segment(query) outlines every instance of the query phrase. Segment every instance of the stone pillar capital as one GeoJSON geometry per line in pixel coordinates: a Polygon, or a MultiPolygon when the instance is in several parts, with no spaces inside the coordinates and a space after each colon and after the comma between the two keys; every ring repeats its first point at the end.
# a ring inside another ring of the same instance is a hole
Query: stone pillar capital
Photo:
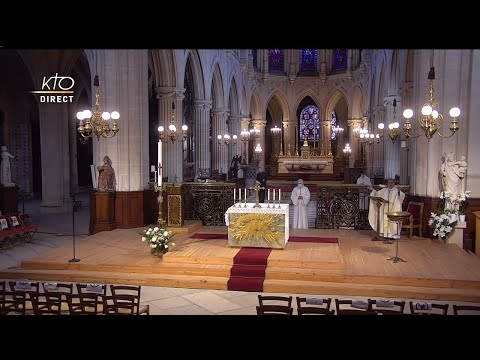
{"type": "Polygon", "coordinates": [[[155,90],[158,99],[166,99],[179,100],[183,100],[185,91],[185,88],[169,87],[156,87],[155,90]]]}
{"type": "Polygon", "coordinates": [[[194,103],[194,109],[205,110],[210,110],[212,107],[212,101],[210,100],[195,100],[194,103]]]}
{"type": "Polygon", "coordinates": [[[254,126],[265,127],[267,122],[265,121],[267,120],[255,119],[251,121],[252,125],[254,126]]]}
{"type": "Polygon", "coordinates": [[[363,125],[364,121],[363,119],[348,119],[347,122],[349,127],[355,127],[363,125]]]}
{"type": "Polygon", "coordinates": [[[292,127],[295,126],[295,121],[284,120],[282,123],[284,128],[289,128],[291,125],[292,127]]]}

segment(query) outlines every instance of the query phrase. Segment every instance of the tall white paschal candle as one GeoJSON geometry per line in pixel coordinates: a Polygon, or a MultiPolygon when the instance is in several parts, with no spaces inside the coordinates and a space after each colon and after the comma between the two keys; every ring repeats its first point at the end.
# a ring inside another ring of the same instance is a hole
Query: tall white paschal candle
{"type": "Polygon", "coordinates": [[[162,142],[160,139],[158,142],[158,186],[161,186],[162,184],[163,177],[162,168],[163,167],[162,162],[162,142]]]}

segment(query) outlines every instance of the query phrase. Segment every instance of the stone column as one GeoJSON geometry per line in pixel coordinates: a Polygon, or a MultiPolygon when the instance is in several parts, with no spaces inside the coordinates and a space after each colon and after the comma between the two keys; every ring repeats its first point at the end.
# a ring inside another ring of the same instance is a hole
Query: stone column
{"type": "Polygon", "coordinates": [[[293,156],[295,153],[295,138],[297,134],[295,132],[296,129],[295,122],[283,119],[285,120],[281,123],[283,124],[284,142],[283,147],[284,145],[283,151],[285,156],[286,155],[293,156]]]}
{"type": "MultiPolygon", "coordinates": [[[[96,165],[103,165],[103,156],[108,155],[112,161],[116,176],[116,191],[141,191],[147,187],[149,178],[148,123],[148,50],[122,50],[101,49],[95,50],[97,54],[100,98],[100,104],[102,111],[112,112],[116,110],[120,113],[119,126],[119,131],[116,136],[110,139],[93,139],[93,157],[96,165]]],[[[96,71],[92,71],[92,85],[96,71]]],[[[92,87],[92,94],[95,95],[95,87],[92,87]]]]}
{"type": "Polygon", "coordinates": [[[321,146],[320,151],[320,155],[326,155],[330,156],[332,155],[331,142],[331,120],[324,120],[322,121],[321,122],[322,126],[321,146]]]}
{"type": "MultiPolygon", "coordinates": [[[[409,139],[405,141],[404,148],[401,144],[400,169],[400,184],[410,184],[410,177],[412,170],[412,164],[411,147],[413,140],[409,139]]],[[[404,133],[402,127],[404,123],[403,114],[404,109],[411,108],[412,97],[413,91],[411,82],[405,82],[403,86],[399,90],[399,94],[402,99],[402,107],[399,109],[397,105],[397,118],[399,118],[401,138],[405,139],[404,133]]]]}
{"type": "Polygon", "coordinates": [[[349,143],[352,150],[352,153],[349,158],[349,167],[355,167],[355,164],[358,164],[362,162],[361,155],[361,146],[358,138],[354,134],[353,130],[358,127],[361,127],[363,123],[363,119],[347,119],[348,127],[349,137],[349,143]]]}
{"type": "Polygon", "coordinates": [[[67,212],[71,210],[70,187],[69,139],[68,132],[68,120],[67,104],[57,103],[43,104],[39,105],[40,139],[41,152],[42,192],[41,213],[56,213],[67,212]]]}
{"type": "MultiPolygon", "coordinates": [[[[242,165],[245,165],[249,163],[248,158],[249,160],[249,141],[242,140],[241,135],[239,135],[239,141],[241,144],[241,151],[242,161],[242,165]]],[[[240,118],[241,128],[241,132],[243,131],[247,131],[249,130],[250,118],[246,117],[242,117],[240,118]]]]}
{"type": "Polygon", "coordinates": [[[384,106],[378,106],[374,108],[373,115],[373,119],[370,123],[371,127],[369,130],[369,133],[379,133],[378,124],[380,123],[384,123],[385,127],[384,130],[384,142],[379,144],[374,145],[370,150],[373,151],[372,158],[372,167],[376,169],[382,168],[384,172],[384,177],[386,176],[384,166],[384,156],[385,142],[391,140],[385,140],[388,136],[387,132],[385,129],[386,127],[388,130],[388,124],[385,119],[386,111],[384,106]]]}
{"type": "Polygon", "coordinates": [[[223,136],[227,130],[227,125],[228,113],[227,109],[223,108],[217,108],[212,110],[213,115],[212,120],[212,156],[213,154],[212,163],[212,170],[217,170],[221,173],[227,173],[229,168],[228,155],[228,146],[223,145],[223,136]],[[218,135],[222,136],[221,144],[218,143],[217,137],[218,135]]]}
{"type": "Polygon", "coordinates": [[[195,154],[195,174],[198,174],[200,169],[208,169],[208,173],[211,174],[211,153],[210,130],[210,112],[212,104],[211,100],[195,100],[194,105],[194,113],[195,133],[194,137],[196,145],[195,154]]]}
{"type": "Polygon", "coordinates": [[[400,132],[403,130],[399,127],[397,130],[399,134],[394,144],[388,135],[389,130],[388,125],[395,122],[401,122],[401,103],[398,98],[394,96],[384,97],[384,106],[386,111],[384,127],[385,139],[384,168],[385,178],[393,178],[397,175],[400,175],[400,132]],[[395,118],[393,112],[394,113],[393,100],[397,98],[397,104],[395,118]]]}
{"type": "Polygon", "coordinates": [[[266,122],[265,120],[257,119],[253,119],[251,124],[255,127],[260,130],[259,137],[254,143],[254,150],[256,146],[255,145],[260,144],[262,151],[260,155],[260,159],[259,166],[265,169],[265,132],[266,122]]]}
{"type": "Polygon", "coordinates": [[[164,126],[163,159],[163,177],[168,177],[168,182],[179,182],[183,181],[183,162],[182,131],[183,119],[182,104],[185,89],[181,88],[164,87],[156,88],[159,107],[158,115],[159,117],[159,125],[164,126]],[[172,121],[176,128],[176,137],[170,138],[168,129],[172,121]],[[174,108],[172,110],[172,103],[174,108]]]}
{"type": "Polygon", "coordinates": [[[230,165],[231,160],[235,155],[242,156],[241,134],[241,127],[242,129],[241,122],[243,117],[239,115],[231,115],[228,117],[229,129],[229,133],[231,137],[231,144],[229,147],[229,151],[228,155],[229,163],[230,165]],[[233,137],[235,134],[237,137],[236,144],[233,143],[233,137]]]}

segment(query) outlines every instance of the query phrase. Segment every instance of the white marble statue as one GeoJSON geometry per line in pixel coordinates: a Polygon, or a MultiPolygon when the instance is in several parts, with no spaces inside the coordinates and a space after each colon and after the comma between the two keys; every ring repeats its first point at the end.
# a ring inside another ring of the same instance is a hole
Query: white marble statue
{"type": "Polygon", "coordinates": [[[465,156],[461,156],[460,161],[456,161],[453,151],[443,155],[444,160],[440,168],[442,183],[442,187],[443,197],[445,197],[445,210],[458,211],[458,203],[456,200],[461,193],[465,191],[465,185],[467,165],[465,156]]]}
{"type": "Polygon", "coordinates": [[[10,158],[14,158],[14,156],[9,153],[6,146],[1,146],[1,166],[0,164],[1,171],[0,175],[1,185],[5,187],[14,187],[15,183],[12,182],[11,177],[11,169],[10,158]]]}

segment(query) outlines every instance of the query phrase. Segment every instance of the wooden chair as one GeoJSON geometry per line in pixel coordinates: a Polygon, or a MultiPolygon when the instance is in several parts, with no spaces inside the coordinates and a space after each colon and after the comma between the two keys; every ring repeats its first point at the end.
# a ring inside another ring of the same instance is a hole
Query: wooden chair
{"type": "Polygon", "coordinates": [[[70,315],[93,315],[102,314],[103,310],[103,301],[104,295],[95,293],[81,293],[77,294],[66,294],[66,297],[70,315]],[[102,310],[98,309],[100,304],[102,305],[102,310]]]}
{"type": "Polygon", "coordinates": [[[400,301],[376,300],[368,299],[368,307],[367,311],[376,312],[383,315],[404,315],[405,301],[400,301]]]}
{"type": "Polygon", "coordinates": [[[259,304],[260,305],[256,307],[257,315],[292,315],[293,313],[292,303],[293,297],[291,296],[286,297],[282,296],[258,295],[259,304]]]}
{"type": "Polygon", "coordinates": [[[47,306],[46,309],[39,308],[38,310],[40,314],[68,314],[69,310],[68,305],[66,301],[66,294],[73,294],[73,283],[60,283],[44,282],[42,284],[44,291],[44,296],[46,299],[47,306]]]}
{"type": "Polygon", "coordinates": [[[414,302],[409,302],[411,314],[416,315],[447,315],[448,313],[449,303],[443,304],[434,303],[420,302],[414,302]]]}
{"type": "Polygon", "coordinates": [[[480,315],[480,306],[470,305],[453,305],[453,311],[454,315],[480,315]]]}
{"type": "Polygon", "coordinates": [[[413,234],[413,229],[418,229],[420,239],[422,236],[423,216],[424,202],[414,202],[410,201],[408,204],[407,211],[411,213],[410,219],[402,224],[402,229],[409,229],[409,238],[411,238],[413,234]]]}
{"type": "Polygon", "coordinates": [[[336,311],[336,315],[378,315],[378,313],[373,311],[368,311],[368,302],[362,301],[361,303],[365,305],[364,308],[359,308],[355,306],[361,302],[356,300],[344,299],[335,299],[336,311]]]}
{"type": "MultiPolygon", "coordinates": [[[[142,305],[140,296],[141,292],[141,286],[123,285],[110,285],[111,295],[112,293],[112,299],[114,306],[111,308],[107,308],[105,313],[111,313],[112,309],[121,313],[129,313],[130,306],[129,308],[130,299],[133,301],[134,309],[131,314],[139,315],[144,314],[149,315],[149,305],[142,305]],[[122,302],[126,302],[125,307],[122,307],[122,302]]],[[[111,299],[107,299],[108,302],[111,299]]]]}
{"type": "Polygon", "coordinates": [[[39,297],[38,295],[40,291],[40,286],[39,282],[34,282],[26,280],[20,280],[16,281],[9,281],[9,285],[12,293],[19,293],[24,292],[26,295],[25,312],[28,314],[34,314],[37,310],[38,306],[46,306],[46,303],[39,303],[39,297]]]}
{"type": "Polygon", "coordinates": [[[314,298],[296,297],[297,305],[297,314],[300,315],[314,314],[323,315],[334,315],[335,311],[330,309],[332,299],[330,298],[322,299],[324,298],[314,298]]]}

